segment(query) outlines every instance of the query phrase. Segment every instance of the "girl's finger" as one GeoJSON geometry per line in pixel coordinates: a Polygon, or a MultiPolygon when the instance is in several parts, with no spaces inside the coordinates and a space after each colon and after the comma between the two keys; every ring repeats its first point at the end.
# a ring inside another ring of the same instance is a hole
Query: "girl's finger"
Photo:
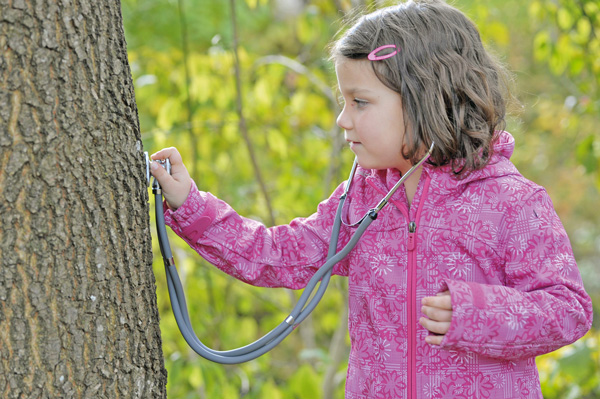
{"type": "Polygon", "coordinates": [[[451,310],[444,309],[428,306],[424,306],[421,308],[421,312],[426,315],[430,319],[436,321],[441,321],[450,322],[452,319],[452,314],[453,314],[451,310]]]}
{"type": "Polygon", "coordinates": [[[445,336],[433,335],[428,335],[425,339],[425,341],[429,344],[436,345],[440,346],[442,341],[444,337],[445,336]]]}
{"type": "Polygon", "coordinates": [[[169,191],[170,188],[174,182],[173,177],[169,175],[165,169],[156,162],[152,162],[151,167],[151,174],[157,179],[163,190],[169,191]]]}
{"type": "Polygon", "coordinates": [[[419,321],[420,324],[429,331],[435,334],[445,335],[448,331],[450,326],[450,322],[442,322],[434,321],[424,317],[421,317],[419,321]]]}
{"type": "Polygon", "coordinates": [[[151,155],[152,160],[164,159],[168,158],[172,166],[182,165],[183,161],[181,156],[176,147],[170,147],[161,150],[151,155]]]}
{"type": "Polygon", "coordinates": [[[422,305],[434,307],[448,310],[452,310],[451,297],[449,294],[444,293],[434,296],[430,297],[426,297],[422,299],[422,305]]]}

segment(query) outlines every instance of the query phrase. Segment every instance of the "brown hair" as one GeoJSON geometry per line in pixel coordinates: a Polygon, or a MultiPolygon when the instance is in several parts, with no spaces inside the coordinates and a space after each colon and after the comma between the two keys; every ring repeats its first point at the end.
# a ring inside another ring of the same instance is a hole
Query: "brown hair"
{"type": "MultiPolygon", "coordinates": [[[[439,166],[449,164],[456,175],[485,167],[490,160],[493,143],[505,126],[505,96],[508,92],[509,72],[484,49],[477,27],[460,11],[440,1],[432,0],[416,0],[379,10],[363,16],[331,46],[331,57],[334,61],[367,59],[368,54],[381,46],[393,44],[399,50],[397,54],[388,58],[372,62],[373,69],[377,77],[388,87],[401,94],[406,131],[402,155],[414,164],[423,154],[423,148],[428,148],[433,141],[435,146],[429,162],[439,166]]],[[[379,55],[387,54],[384,49],[379,55]]]]}

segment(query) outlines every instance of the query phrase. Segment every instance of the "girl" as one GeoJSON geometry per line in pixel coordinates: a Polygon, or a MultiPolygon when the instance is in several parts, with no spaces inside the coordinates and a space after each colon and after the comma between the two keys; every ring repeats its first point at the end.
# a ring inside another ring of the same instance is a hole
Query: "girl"
{"type": "MultiPolygon", "coordinates": [[[[434,143],[432,157],[397,191],[349,256],[333,268],[333,273],[349,277],[349,331],[351,343],[345,398],[542,398],[535,357],[576,341],[590,329],[593,308],[581,280],[567,236],[544,189],[523,178],[509,160],[515,144],[511,134],[502,131],[506,107],[502,94],[502,69],[484,50],[476,26],[459,11],[439,1],[410,1],[363,17],[331,47],[340,89],[345,105],[337,121],[359,163],[348,198],[338,249],[347,243],[354,230],[351,224],[377,203],[399,179],[434,143]]],[[[153,173],[161,184],[167,203],[166,220],[173,230],[207,260],[234,277],[256,286],[302,288],[326,259],[329,237],[343,184],[308,218],[297,218],[287,225],[269,228],[241,216],[210,193],[198,191],[175,148],[167,148],[153,155],[152,160],[171,158],[172,176],[153,163],[153,173]]]]}

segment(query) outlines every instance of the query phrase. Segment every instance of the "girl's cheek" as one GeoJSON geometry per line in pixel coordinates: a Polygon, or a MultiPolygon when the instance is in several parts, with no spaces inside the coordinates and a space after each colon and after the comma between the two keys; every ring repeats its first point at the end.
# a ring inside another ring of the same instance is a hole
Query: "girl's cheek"
{"type": "MultiPolygon", "coordinates": [[[[365,111],[360,111],[362,112],[358,112],[355,116],[354,122],[356,126],[368,127],[373,124],[371,119],[369,113],[365,111]]],[[[376,118],[375,121],[376,123],[376,118]]]]}

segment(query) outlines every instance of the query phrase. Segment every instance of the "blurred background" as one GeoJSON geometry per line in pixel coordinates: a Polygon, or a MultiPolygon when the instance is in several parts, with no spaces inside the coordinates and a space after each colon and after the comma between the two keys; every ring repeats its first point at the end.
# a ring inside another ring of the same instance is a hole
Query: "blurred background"
{"type": "MultiPolygon", "coordinates": [[[[347,16],[360,7],[375,9],[392,3],[382,0],[122,0],[123,17],[145,151],[154,152],[166,146],[177,146],[199,187],[227,201],[240,213],[270,225],[287,223],[294,217],[311,215],[317,206],[346,177],[353,158],[335,121],[339,108],[336,100],[334,72],[326,48],[347,16]]],[[[587,290],[595,301],[594,329],[575,344],[537,358],[545,398],[600,398],[599,300],[600,296],[600,3],[596,0],[458,0],[451,2],[478,24],[484,42],[515,74],[513,94],[520,100],[512,106],[507,128],[516,138],[517,146],[512,160],[526,177],[546,187],[569,234],[587,290]]],[[[348,347],[345,278],[334,277],[320,306],[290,337],[268,355],[246,364],[227,366],[214,364],[192,353],[178,331],[169,303],[162,262],[157,254],[154,266],[170,398],[343,398],[348,347]]],[[[206,263],[173,234],[170,239],[186,287],[191,316],[198,336],[210,347],[223,350],[248,344],[284,320],[300,293],[286,290],[253,288],[231,278],[206,263]]]]}

